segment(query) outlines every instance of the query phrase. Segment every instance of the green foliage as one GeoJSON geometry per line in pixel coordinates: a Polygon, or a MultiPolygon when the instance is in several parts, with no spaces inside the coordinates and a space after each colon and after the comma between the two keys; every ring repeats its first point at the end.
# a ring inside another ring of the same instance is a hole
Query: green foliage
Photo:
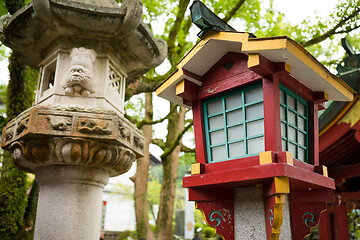
{"type": "MultiPolygon", "coordinates": [[[[6,51],[5,53],[6,47],[3,45],[2,45],[1,41],[0,43],[0,61],[3,61],[6,57],[6,51]]],[[[1,4],[0,6],[0,12],[1,10],[1,4]]]]}
{"type": "Polygon", "coordinates": [[[7,98],[6,102],[7,116],[7,121],[15,117],[27,108],[31,107],[34,97],[34,91],[36,84],[34,84],[36,77],[36,72],[23,64],[16,54],[12,53],[9,59],[9,65],[10,79],[7,89],[7,98]],[[29,81],[25,81],[25,79],[28,75],[29,81]]]}
{"type": "Polygon", "coordinates": [[[127,199],[125,200],[132,200],[133,198],[133,194],[132,196],[133,190],[133,186],[131,185],[124,184],[120,182],[118,182],[114,184],[114,191],[111,193],[117,196],[122,196],[119,198],[119,202],[120,201],[127,199]]]}
{"type": "Polygon", "coordinates": [[[5,3],[6,8],[10,14],[13,14],[19,9],[25,5],[25,1],[23,0],[4,0],[4,5],[5,3]]]}
{"type": "Polygon", "coordinates": [[[346,38],[348,41],[350,45],[356,53],[359,53],[360,51],[360,38],[356,35],[358,34],[352,33],[351,33],[347,35],[346,38]]]}
{"type": "Polygon", "coordinates": [[[0,190],[1,188],[0,197],[0,239],[4,240],[8,240],[21,239],[23,232],[23,215],[27,204],[26,197],[26,173],[20,170],[11,163],[11,159],[10,155],[6,151],[4,158],[3,166],[0,184],[0,190]]]}
{"type": "MultiPolygon", "coordinates": [[[[188,169],[186,170],[189,171],[191,170],[191,164],[197,163],[196,162],[196,157],[195,153],[186,153],[181,156],[180,157],[179,162],[179,166],[184,166],[188,169]]],[[[184,173],[185,172],[179,172],[179,176],[181,173],[183,177],[184,173]]]]}
{"type": "Polygon", "coordinates": [[[0,1],[0,16],[7,14],[8,10],[7,12],[7,9],[5,5],[5,2],[4,1],[0,1]]]}
{"type": "Polygon", "coordinates": [[[349,213],[348,214],[348,221],[349,231],[351,236],[349,237],[352,239],[359,239],[360,237],[360,209],[355,209],[349,213]]]}
{"type": "Polygon", "coordinates": [[[139,121],[143,120],[145,113],[145,96],[144,94],[140,94],[138,95],[132,96],[128,102],[127,100],[125,104],[126,114],[131,116],[131,118],[135,119],[136,122],[141,122],[139,121]]]}
{"type": "Polygon", "coordinates": [[[204,226],[202,232],[203,230],[203,236],[207,238],[213,237],[215,235],[215,231],[214,228],[208,226],[204,226]]]}

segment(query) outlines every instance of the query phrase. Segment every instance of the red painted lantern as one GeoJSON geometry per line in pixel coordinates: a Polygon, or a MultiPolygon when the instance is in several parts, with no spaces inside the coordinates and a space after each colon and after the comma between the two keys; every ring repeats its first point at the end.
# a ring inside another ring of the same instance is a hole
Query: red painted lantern
{"type": "Polygon", "coordinates": [[[328,177],[326,167],[319,166],[318,139],[318,110],[324,108],[326,100],[348,101],[352,100],[354,91],[330,72],[299,44],[286,37],[250,38],[248,33],[230,32],[209,32],[179,63],[175,72],[156,88],[157,95],[177,104],[193,108],[193,113],[197,164],[192,165],[192,175],[183,179],[183,186],[189,189],[189,200],[196,201],[196,206],[202,210],[208,223],[227,240],[235,239],[242,219],[253,221],[245,218],[258,218],[253,210],[260,210],[261,220],[259,224],[264,226],[264,238],[259,237],[255,239],[278,239],[286,221],[289,230],[286,234],[294,239],[303,239],[318,224],[321,212],[326,210],[326,203],[333,201],[334,180],[328,177]],[[252,198],[250,192],[256,188],[255,194],[261,193],[259,198],[252,203],[260,205],[252,210],[240,210],[252,198]],[[249,193],[250,197],[240,200],[249,193]]]}

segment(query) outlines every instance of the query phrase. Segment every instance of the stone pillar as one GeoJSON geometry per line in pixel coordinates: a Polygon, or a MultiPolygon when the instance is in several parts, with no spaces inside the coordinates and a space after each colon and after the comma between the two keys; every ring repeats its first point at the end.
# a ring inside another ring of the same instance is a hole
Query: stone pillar
{"type": "Polygon", "coordinates": [[[235,189],[234,200],[235,240],[248,239],[257,240],[261,240],[266,239],[265,214],[264,209],[264,202],[261,194],[261,190],[254,186],[249,187],[235,189]]]}
{"type": "Polygon", "coordinates": [[[109,177],[109,172],[105,170],[83,166],[48,166],[36,169],[36,179],[40,186],[37,213],[37,219],[35,227],[35,234],[34,239],[80,239],[99,240],[99,235],[101,212],[101,206],[103,188],[107,184],[109,177]]]}
{"type": "MultiPolygon", "coordinates": [[[[255,186],[250,187],[238,188],[234,190],[234,204],[235,240],[249,239],[254,240],[260,240],[267,239],[266,230],[266,221],[272,221],[272,219],[266,219],[265,214],[264,206],[265,206],[264,200],[262,194],[262,188],[255,186]]],[[[289,199],[286,195],[285,200],[283,208],[283,221],[281,227],[281,233],[279,239],[285,240],[292,239],[290,219],[289,199]]]]}

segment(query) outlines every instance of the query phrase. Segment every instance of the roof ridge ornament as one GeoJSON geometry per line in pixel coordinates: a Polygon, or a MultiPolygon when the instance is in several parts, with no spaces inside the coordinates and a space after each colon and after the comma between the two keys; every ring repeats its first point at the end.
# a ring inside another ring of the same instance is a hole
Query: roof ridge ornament
{"type": "Polygon", "coordinates": [[[352,47],[347,40],[346,37],[345,37],[341,39],[341,43],[344,49],[349,56],[351,56],[355,55],[355,53],[352,47]]]}
{"type": "MultiPolygon", "coordinates": [[[[216,15],[216,14],[206,7],[206,5],[199,0],[194,0],[193,4],[190,7],[192,21],[195,25],[201,29],[201,30],[197,35],[198,37],[202,39],[209,31],[232,31],[237,32],[237,30],[235,29],[216,15]]],[[[255,34],[250,33],[248,38],[256,38],[255,34]]]]}

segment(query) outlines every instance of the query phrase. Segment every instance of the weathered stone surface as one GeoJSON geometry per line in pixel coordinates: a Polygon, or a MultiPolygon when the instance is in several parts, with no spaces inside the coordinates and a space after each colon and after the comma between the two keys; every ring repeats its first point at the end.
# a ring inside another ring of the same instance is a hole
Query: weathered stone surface
{"type": "Polygon", "coordinates": [[[35,228],[34,240],[59,240],[66,239],[99,240],[103,187],[108,183],[109,173],[104,170],[91,167],[77,166],[48,166],[36,169],[36,179],[40,186],[35,228]]]}
{"type": "Polygon", "coordinates": [[[285,203],[283,209],[283,222],[281,228],[281,233],[279,238],[280,240],[284,240],[293,239],[292,236],[291,222],[290,213],[290,199],[288,195],[286,196],[285,197],[285,203]]]}
{"type": "Polygon", "coordinates": [[[255,186],[250,187],[240,188],[235,189],[234,205],[235,231],[235,240],[251,239],[252,240],[262,240],[266,239],[265,215],[264,208],[264,202],[262,197],[261,190],[255,186]]]}
{"type": "Polygon", "coordinates": [[[105,1],[85,0],[87,1],[51,0],[35,0],[17,12],[12,16],[3,17],[0,26],[0,37],[2,42],[20,55],[25,63],[33,67],[37,68],[44,57],[53,49],[52,46],[55,42],[66,40],[72,46],[82,46],[88,48],[94,45],[108,45],[108,49],[121,54],[121,58],[125,64],[127,74],[129,79],[137,78],[150,69],[158,65],[165,59],[167,50],[165,41],[159,39],[155,39],[150,31],[141,20],[142,12],[142,4],[140,0],[124,0],[120,8],[115,2],[109,0],[105,1]]]}
{"type": "Polygon", "coordinates": [[[29,172],[35,172],[38,167],[53,165],[80,165],[106,169],[112,177],[128,171],[135,159],[143,155],[144,147],[144,139],[139,130],[123,117],[113,112],[98,112],[87,109],[75,108],[66,109],[53,107],[49,108],[34,106],[17,117],[4,127],[1,147],[11,151],[14,162],[17,166],[29,172]]]}

